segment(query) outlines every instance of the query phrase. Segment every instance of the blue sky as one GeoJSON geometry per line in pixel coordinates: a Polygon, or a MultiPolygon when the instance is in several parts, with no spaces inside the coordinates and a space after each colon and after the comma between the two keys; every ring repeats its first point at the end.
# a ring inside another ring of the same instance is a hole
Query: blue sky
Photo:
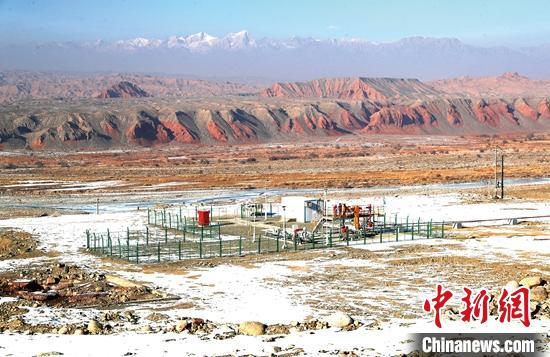
{"type": "Polygon", "coordinates": [[[0,0],[0,42],[73,41],[102,39],[109,40],[124,39],[136,37],[164,38],[170,35],[182,35],[203,31],[219,36],[244,29],[248,30],[254,38],[269,37],[311,36],[317,38],[354,37],[383,42],[416,35],[435,37],[455,37],[466,42],[484,45],[515,45],[519,46],[550,42],[550,22],[548,18],[550,2],[546,0],[501,1],[445,0],[408,1],[404,0],[342,0],[338,1],[290,0],[185,0],[175,1],[131,0],[0,0]]]}

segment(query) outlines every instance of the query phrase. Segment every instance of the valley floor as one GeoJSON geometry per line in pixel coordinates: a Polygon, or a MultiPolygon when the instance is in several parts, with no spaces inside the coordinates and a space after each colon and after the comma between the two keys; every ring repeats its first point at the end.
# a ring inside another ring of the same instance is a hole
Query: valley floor
{"type": "Polygon", "coordinates": [[[197,146],[172,146],[99,152],[89,151],[58,152],[40,151],[0,152],[0,194],[9,196],[21,193],[28,195],[62,196],[67,194],[136,193],[154,194],[155,192],[206,189],[275,189],[373,188],[379,186],[402,186],[479,181],[487,187],[494,178],[495,147],[502,148],[505,158],[505,178],[532,178],[547,177],[550,170],[550,136],[546,134],[531,135],[515,135],[507,137],[410,136],[390,135],[358,135],[319,139],[308,143],[283,142],[270,144],[197,146]]]}
{"type": "MultiPolygon", "coordinates": [[[[111,227],[136,229],[143,226],[146,219],[145,207],[161,204],[199,203],[233,205],[263,194],[266,190],[185,190],[168,180],[151,192],[146,189],[117,193],[118,177],[109,181],[75,182],[68,180],[42,182],[12,179],[1,187],[5,194],[0,197],[0,226],[3,232],[29,233],[38,243],[26,247],[33,255],[2,258],[0,262],[0,279],[7,279],[14,274],[24,275],[37,270],[46,272],[65,267],[78,268],[84,282],[94,277],[112,275],[143,287],[147,293],[160,294],[161,298],[140,303],[118,301],[108,306],[51,306],[41,303],[30,304],[21,298],[1,297],[0,326],[4,332],[0,337],[1,355],[25,356],[51,352],[82,356],[163,355],[271,355],[282,356],[305,355],[402,355],[414,351],[410,333],[448,331],[505,332],[535,332],[544,334],[543,349],[549,354],[550,300],[540,304],[528,329],[516,321],[502,326],[493,315],[485,325],[461,322],[457,311],[461,300],[454,301],[444,312],[442,331],[433,326],[433,317],[422,310],[423,300],[433,296],[438,282],[459,296],[463,287],[499,291],[509,281],[535,275],[550,281],[550,217],[520,220],[517,226],[500,222],[466,223],[464,228],[449,230],[448,238],[363,245],[318,250],[144,265],[138,265],[100,258],[86,253],[84,229],[99,230],[111,227]],[[239,332],[239,324],[245,321],[258,321],[267,326],[266,335],[246,336],[239,332]],[[323,322],[336,312],[350,316],[355,322],[345,328],[329,327],[323,322]],[[91,319],[104,326],[99,335],[75,335],[76,330],[91,333],[91,319]],[[179,333],[180,321],[193,321],[179,333]],[[95,214],[96,196],[100,199],[100,212],[95,214]]],[[[331,189],[330,194],[332,200],[360,200],[384,205],[387,211],[422,218],[450,221],[550,215],[550,183],[543,179],[509,181],[509,198],[498,202],[488,198],[486,185],[482,182],[468,184],[396,187],[380,187],[373,189],[331,189]]],[[[283,194],[302,193],[303,189],[267,190],[274,200],[283,194]]],[[[100,285],[107,294],[113,286],[100,285]]]]}

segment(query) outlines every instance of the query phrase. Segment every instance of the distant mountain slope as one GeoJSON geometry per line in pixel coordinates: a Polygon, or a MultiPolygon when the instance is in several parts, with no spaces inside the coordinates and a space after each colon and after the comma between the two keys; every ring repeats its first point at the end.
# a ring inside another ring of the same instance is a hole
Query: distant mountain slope
{"type": "Polygon", "coordinates": [[[121,81],[100,93],[96,98],[138,98],[149,97],[150,95],[145,91],[136,85],[130,82],[126,81],[121,81]]]}
{"type": "MultiPolygon", "coordinates": [[[[177,78],[125,75],[124,80],[113,82],[119,76],[74,78],[36,75],[38,85],[31,81],[30,87],[19,88],[32,98],[49,93],[61,93],[71,99],[22,100],[0,106],[0,149],[18,148],[63,150],[81,148],[99,149],[174,144],[233,144],[291,140],[297,142],[325,136],[388,134],[474,135],[550,131],[550,96],[489,97],[479,98],[445,93],[415,79],[347,77],[318,79],[307,82],[277,83],[255,95],[233,96],[221,94],[192,97],[193,91],[184,99],[177,98],[178,90],[189,90],[188,81],[180,88],[177,78]],[[176,96],[160,95],[149,98],[149,87],[157,93],[169,93],[176,96]],[[102,84],[102,93],[93,95],[92,85],[102,84]],[[143,89],[127,78],[132,78],[148,86],[143,89]]],[[[197,81],[198,88],[211,88],[223,93],[246,88],[235,84],[197,81]]],[[[507,74],[496,81],[526,81],[515,74],[507,74]]]]}
{"type": "Polygon", "coordinates": [[[306,100],[258,98],[250,99],[219,99],[177,101],[155,98],[137,98],[116,100],[98,103],[91,100],[76,102],[49,101],[13,104],[0,107],[0,149],[18,148],[63,150],[81,148],[99,149],[172,144],[233,144],[291,140],[295,142],[306,141],[323,136],[387,134],[430,134],[439,135],[492,134],[546,131],[550,130],[550,97],[523,99],[438,99],[405,103],[390,103],[367,101],[348,101],[329,99],[306,100]]]}
{"type": "Polygon", "coordinates": [[[365,100],[380,101],[411,99],[420,99],[433,98],[443,94],[416,79],[383,78],[345,77],[343,78],[330,78],[318,79],[306,82],[297,82],[277,83],[266,89],[260,92],[260,96],[267,97],[298,98],[334,98],[346,100],[354,100],[361,101],[365,100]]]}
{"type": "MultiPolygon", "coordinates": [[[[259,88],[253,85],[226,81],[192,79],[174,76],[159,76],[135,74],[110,74],[90,75],[47,72],[5,71],[0,73],[0,104],[29,99],[44,99],[65,98],[69,99],[102,97],[106,96],[105,90],[122,82],[127,82],[138,87],[149,95],[157,97],[204,97],[258,92],[259,88]]],[[[125,89],[117,88],[115,92],[125,89]]]]}
{"type": "Polygon", "coordinates": [[[429,85],[443,92],[456,95],[465,95],[475,97],[521,97],[544,96],[550,96],[550,80],[534,80],[521,75],[516,72],[507,72],[499,76],[487,77],[463,77],[439,80],[428,82],[429,85]]]}
{"type": "MultiPolygon", "coordinates": [[[[454,38],[410,37],[391,42],[373,42],[366,39],[350,38],[321,39],[308,37],[274,38],[255,38],[245,30],[218,37],[203,32],[182,35],[178,34],[164,38],[135,38],[110,41],[27,43],[0,43],[0,68],[7,70],[21,69],[39,71],[170,73],[208,77],[268,77],[274,80],[306,80],[312,78],[353,76],[415,78],[426,80],[464,76],[491,76],[511,70],[518,71],[534,78],[550,78],[550,44],[543,44],[526,47],[482,46],[468,44],[454,38]]],[[[139,83],[132,81],[154,95],[149,89],[139,83]]]]}

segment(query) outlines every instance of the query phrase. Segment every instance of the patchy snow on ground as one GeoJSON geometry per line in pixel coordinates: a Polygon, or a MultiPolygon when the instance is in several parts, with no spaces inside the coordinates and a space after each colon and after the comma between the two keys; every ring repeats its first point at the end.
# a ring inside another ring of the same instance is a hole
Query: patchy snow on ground
{"type": "MultiPolygon", "coordinates": [[[[272,341],[263,337],[237,336],[233,338],[221,340],[211,339],[207,341],[202,340],[201,336],[169,333],[165,334],[151,334],[129,333],[117,335],[87,336],[63,335],[0,335],[0,350],[4,355],[27,356],[48,352],[60,352],[68,356],[121,356],[129,354],[136,356],[183,355],[211,356],[218,355],[269,355],[280,349],[284,351],[296,351],[298,347],[303,351],[301,355],[314,356],[331,356],[340,351],[355,351],[358,355],[379,356],[395,355],[409,352],[414,348],[411,333],[447,332],[452,333],[469,332],[490,333],[503,328],[494,320],[480,326],[472,326],[457,322],[449,324],[442,329],[436,329],[429,321],[423,320],[408,326],[400,326],[397,322],[382,326],[382,330],[371,330],[363,328],[348,332],[332,329],[292,333],[272,341]]],[[[539,333],[547,332],[550,328],[550,321],[537,321],[527,330],[521,325],[507,325],[507,333],[524,333],[528,331],[539,333]]]]}
{"type": "Polygon", "coordinates": [[[0,220],[0,227],[14,228],[24,230],[40,238],[40,247],[61,253],[60,260],[63,261],[77,255],[76,260],[90,256],[85,254],[80,254],[79,250],[86,247],[86,229],[95,232],[106,232],[109,228],[113,234],[113,238],[126,232],[126,228],[135,229],[145,229],[147,212],[134,210],[119,213],[83,214],[39,217],[28,217],[0,220]]]}
{"type": "MultiPolygon", "coordinates": [[[[387,223],[394,222],[395,214],[399,223],[405,222],[408,216],[409,222],[413,222],[420,218],[422,222],[432,219],[439,222],[444,221],[449,222],[488,219],[500,219],[524,216],[550,215],[550,202],[537,202],[531,201],[519,202],[497,201],[477,203],[464,203],[461,194],[455,193],[432,195],[428,194],[420,195],[374,196],[361,199],[346,200],[350,205],[370,203],[386,212],[387,223]]],[[[336,198],[329,202],[329,208],[333,202],[340,202],[336,198]]]]}
{"type": "Polygon", "coordinates": [[[86,182],[80,181],[71,181],[49,180],[23,180],[15,184],[1,185],[0,188],[15,188],[33,190],[60,191],[70,191],[91,190],[95,190],[123,185],[123,181],[117,180],[90,181],[86,182]]]}
{"type": "Polygon", "coordinates": [[[292,279],[293,271],[287,267],[277,263],[264,263],[249,267],[223,265],[206,269],[197,269],[190,275],[159,273],[119,272],[123,277],[145,282],[157,286],[170,293],[181,297],[182,301],[190,301],[196,306],[185,310],[185,314],[192,316],[198,316],[219,322],[240,322],[250,320],[259,320],[265,323],[288,323],[296,320],[300,320],[311,314],[311,310],[307,307],[299,304],[291,298],[292,292],[292,286],[284,287],[276,281],[292,279]]]}
{"type": "Polygon", "coordinates": [[[45,256],[40,256],[38,257],[29,258],[21,259],[16,259],[0,260],[0,271],[16,270],[20,268],[27,267],[35,265],[39,265],[43,263],[52,259],[52,258],[45,256]]]}
{"type": "Polygon", "coordinates": [[[114,187],[123,184],[123,181],[115,180],[106,181],[102,181],[80,182],[64,183],[61,188],[52,189],[52,191],[70,191],[91,190],[96,190],[106,188],[114,187]]]}
{"type": "MultiPolygon", "coordinates": [[[[172,322],[180,317],[199,317],[219,323],[236,323],[253,319],[269,324],[302,321],[310,316],[319,318],[343,306],[361,312],[353,316],[366,325],[378,319],[374,312],[391,308],[396,302],[406,310],[420,312],[425,293],[419,285],[419,281],[430,284],[439,282],[438,272],[427,270],[419,274],[406,274],[406,268],[388,265],[396,250],[417,245],[432,249],[420,250],[411,258],[457,256],[496,261],[501,260],[538,262],[550,252],[550,241],[547,234],[531,235],[528,226],[474,227],[471,235],[486,233],[485,237],[457,240],[437,239],[356,245],[352,247],[381,255],[379,260],[350,258],[337,248],[323,250],[324,255],[310,260],[289,260],[184,269],[171,272],[145,272],[115,263],[107,263],[82,251],[86,244],[85,231],[106,232],[108,227],[115,238],[128,229],[145,229],[147,212],[128,205],[116,203],[103,213],[20,218],[0,220],[0,226],[25,230],[39,238],[41,248],[60,253],[59,257],[44,257],[0,261],[0,270],[17,269],[54,259],[115,274],[179,296],[181,300],[159,304],[151,303],[124,308],[133,310],[143,318],[161,306],[172,322]],[[332,276],[343,284],[332,284],[328,277],[332,276]],[[179,303],[189,304],[178,308],[179,303]],[[357,280],[351,274],[360,275],[357,280]],[[383,299],[390,296],[394,301],[383,299]]],[[[204,336],[166,333],[144,334],[133,332],[102,336],[77,336],[0,334],[0,355],[26,356],[46,352],[58,351],[70,356],[120,356],[131,352],[139,356],[162,355],[272,354],[275,346],[292,351],[292,345],[303,349],[304,353],[312,356],[333,354],[341,350],[355,351],[360,355],[380,355],[397,354],[410,351],[409,333],[436,331],[430,316],[408,319],[392,317],[377,330],[364,327],[348,332],[333,329],[292,333],[270,342],[264,337],[238,336],[224,340],[203,340],[204,336]]],[[[465,203],[457,193],[440,195],[376,196],[358,200],[384,206],[387,212],[397,213],[399,221],[407,217],[450,221],[550,214],[550,205],[545,202],[517,202],[465,203]]],[[[37,306],[22,317],[27,321],[57,325],[84,322],[102,313],[96,309],[55,309],[37,306]]],[[[247,200],[250,196],[220,191],[195,193],[189,201],[199,202],[206,197],[224,200],[216,206],[220,215],[232,213],[240,207],[234,202],[227,203],[227,199],[247,200]]],[[[454,332],[473,329],[487,332],[502,331],[503,327],[492,322],[482,326],[471,325],[445,320],[444,330],[454,332]]],[[[541,332],[550,330],[550,322],[536,320],[528,330],[516,325],[506,325],[506,331],[541,332]]],[[[138,330],[144,323],[158,329],[164,322],[152,322],[142,318],[132,329],[138,330]]],[[[544,220],[541,227],[548,232],[550,220],[544,220]]],[[[194,217],[194,212],[184,207],[184,213],[194,217]]]]}

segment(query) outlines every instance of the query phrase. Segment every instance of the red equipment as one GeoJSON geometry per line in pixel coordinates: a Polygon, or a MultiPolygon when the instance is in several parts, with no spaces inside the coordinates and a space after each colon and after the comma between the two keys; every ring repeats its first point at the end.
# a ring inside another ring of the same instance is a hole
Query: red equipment
{"type": "Polygon", "coordinates": [[[210,223],[210,211],[208,210],[199,210],[198,213],[198,224],[202,226],[208,226],[210,223]]]}

